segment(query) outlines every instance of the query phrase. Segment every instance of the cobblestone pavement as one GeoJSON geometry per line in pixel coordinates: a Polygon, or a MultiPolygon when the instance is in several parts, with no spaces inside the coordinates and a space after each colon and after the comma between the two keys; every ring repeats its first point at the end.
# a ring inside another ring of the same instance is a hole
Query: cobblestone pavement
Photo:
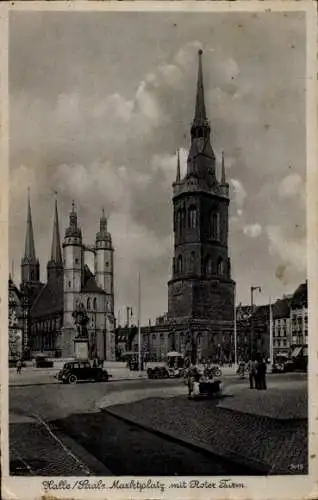
{"type": "Polygon", "coordinates": [[[251,475],[255,471],[243,466],[239,466],[198,450],[194,450],[182,443],[178,443],[146,431],[106,413],[99,412],[94,414],[73,415],[61,421],[56,423],[64,432],[69,434],[91,453],[93,454],[110,469],[114,475],[160,476],[165,475],[171,476],[224,475],[251,475]]]}
{"type": "Polygon", "coordinates": [[[15,423],[9,425],[10,465],[10,473],[14,475],[35,475],[33,476],[60,475],[70,476],[75,475],[90,475],[90,471],[86,465],[81,459],[74,455],[70,449],[46,426],[36,419],[31,420],[29,416],[25,421],[20,415],[20,422],[15,421],[15,423]]]}
{"type": "MultiPolygon", "coordinates": [[[[181,439],[186,442],[191,443],[227,458],[255,467],[267,474],[280,474],[303,473],[307,472],[307,436],[308,428],[306,418],[290,418],[293,412],[285,408],[289,418],[279,419],[248,413],[226,408],[226,399],[220,405],[210,401],[197,401],[189,400],[185,397],[177,397],[164,400],[155,398],[140,401],[127,405],[118,405],[107,409],[111,414],[119,416],[146,427],[181,439]]],[[[306,389],[301,389],[294,392],[294,401],[297,407],[302,407],[301,414],[306,415],[306,397],[301,393],[306,389]]],[[[276,393],[273,397],[273,406],[281,399],[285,398],[286,391],[276,389],[276,393]]],[[[257,407],[263,395],[267,398],[270,391],[253,393],[256,397],[254,403],[257,407]]],[[[293,397],[289,394],[288,405],[293,406],[293,397]]],[[[236,398],[242,398],[241,392],[236,398]]]]}
{"type": "MultiPolygon", "coordinates": [[[[32,461],[32,470],[46,470],[47,454],[52,455],[52,474],[57,473],[59,465],[63,470],[63,475],[67,474],[68,467],[73,473],[79,465],[73,466],[71,456],[65,458],[58,443],[33,417],[35,413],[51,425],[52,421],[75,418],[94,427],[94,433],[88,425],[83,431],[86,435],[85,448],[90,449],[90,442],[95,442],[101,431],[93,423],[101,407],[123,412],[130,417],[139,418],[139,413],[145,414],[152,419],[152,425],[159,425],[161,420],[161,429],[173,433],[178,437],[196,439],[202,443],[202,425],[207,427],[217,445],[224,442],[232,445],[228,451],[236,457],[244,453],[248,456],[254,453],[254,459],[266,460],[266,468],[272,463],[273,457],[279,462],[273,466],[273,473],[280,471],[283,458],[278,457],[277,446],[281,446],[281,454],[287,449],[291,458],[293,451],[298,450],[300,457],[294,456],[293,460],[302,463],[307,438],[305,427],[301,424],[296,430],[288,424],[286,428],[274,427],[271,419],[265,418],[255,423],[252,416],[248,415],[243,424],[232,418],[224,418],[224,413],[233,414],[229,409],[216,408],[214,402],[200,402],[188,401],[186,397],[179,394],[186,394],[186,388],[180,380],[175,379],[165,380],[147,380],[119,381],[115,384],[106,383],[102,384],[89,383],[72,386],[64,385],[36,385],[28,387],[10,387],[10,451],[13,464],[22,466],[25,459],[32,461]],[[253,446],[249,448],[248,443],[241,444],[255,427],[254,435],[259,440],[269,435],[267,448],[261,456],[257,455],[257,446],[253,437],[253,446]],[[37,457],[41,457],[42,463],[33,462],[37,457]],[[298,446],[299,440],[305,443],[303,447],[298,446]],[[281,434],[285,440],[276,441],[281,434]],[[53,442],[52,453],[49,451],[53,442]],[[187,425],[191,422],[191,430],[187,425]],[[81,420],[83,413],[86,417],[81,420]],[[18,445],[23,442],[23,447],[18,445]]],[[[222,404],[238,401],[244,394],[250,398],[247,382],[230,377],[225,385],[225,391],[234,394],[233,398],[225,399],[222,404]]],[[[302,376],[291,375],[269,377],[272,386],[278,388],[285,383],[301,381],[302,376]]],[[[75,450],[71,443],[69,447],[75,456],[82,458],[85,454],[82,449],[75,450]]],[[[255,398],[261,396],[255,391],[251,391],[255,398]]],[[[219,448],[215,448],[215,452],[224,452],[219,448]]],[[[80,436],[75,437],[75,441],[80,441],[80,436]]],[[[273,387],[267,393],[274,392],[273,387]]]]}

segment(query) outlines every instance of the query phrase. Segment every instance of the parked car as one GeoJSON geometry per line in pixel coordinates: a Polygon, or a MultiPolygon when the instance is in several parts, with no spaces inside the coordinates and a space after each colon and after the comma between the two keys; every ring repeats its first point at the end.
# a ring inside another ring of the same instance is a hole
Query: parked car
{"type": "Polygon", "coordinates": [[[156,379],[169,378],[169,373],[168,369],[164,366],[155,366],[157,367],[147,369],[147,375],[149,379],[156,379]]]}
{"type": "Polygon", "coordinates": [[[287,354],[278,354],[274,359],[272,367],[272,373],[283,373],[287,371],[289,371],[290,365],[289,359],[287,354]]]}
{"type": "Polygon", "coordinates": [[[34,366],[37,368],[52,368],[53,366],[53,360],[49,359],[47,356],[43,355],[39,355],[34,358],[34,366]]]}
{"type": "Polygon", "coordinates": [[[110,376],[106,370],[100,367],[92,367],[88,361],[73,361],[65,363],[63,367],[60,371],[57,376],[58,381],[63,383],[74,384],[80,381],[87,381],[104,382],[108,381],[110,376]]]}

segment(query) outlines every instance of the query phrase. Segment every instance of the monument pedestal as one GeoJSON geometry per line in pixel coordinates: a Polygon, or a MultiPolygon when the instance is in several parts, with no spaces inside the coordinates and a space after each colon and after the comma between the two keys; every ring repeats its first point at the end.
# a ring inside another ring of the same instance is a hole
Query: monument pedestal
{"type": "Polygon", "coordinates": [[[88,345],[88,339],[86,338],[75,338],[74,341],[74,345],[75,357],[76,359],[87,360],[89,356],[88,357],[89,352],[88,345]]]}

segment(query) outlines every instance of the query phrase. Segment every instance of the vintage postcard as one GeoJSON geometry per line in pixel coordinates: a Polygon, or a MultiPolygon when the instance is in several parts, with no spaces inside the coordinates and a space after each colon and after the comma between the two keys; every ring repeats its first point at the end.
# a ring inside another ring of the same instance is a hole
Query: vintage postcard
{"type": "Polygon", "coordinates": [[[1,5],[1,247],[1,445],[2,497],[6,500],[60,499],[306,499],[317,498],[317,353],[318,349],[317,140],[317,15],[314,1],[271,2],[10,2],[1,5]]]}

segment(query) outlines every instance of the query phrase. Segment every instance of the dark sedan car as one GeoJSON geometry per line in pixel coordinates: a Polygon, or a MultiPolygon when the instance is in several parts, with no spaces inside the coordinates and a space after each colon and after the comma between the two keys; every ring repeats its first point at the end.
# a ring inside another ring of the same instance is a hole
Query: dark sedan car
{"type": "Polygon", "coordinates": [[[108,381],[109,377],[108,371],[100,367],[92,367],[88,361],[73,361],[65,363],[62,369],[57,376],[58,381],[63,383],[74,384],[80,381],[87,381],[104,382],[108,381]]]}

